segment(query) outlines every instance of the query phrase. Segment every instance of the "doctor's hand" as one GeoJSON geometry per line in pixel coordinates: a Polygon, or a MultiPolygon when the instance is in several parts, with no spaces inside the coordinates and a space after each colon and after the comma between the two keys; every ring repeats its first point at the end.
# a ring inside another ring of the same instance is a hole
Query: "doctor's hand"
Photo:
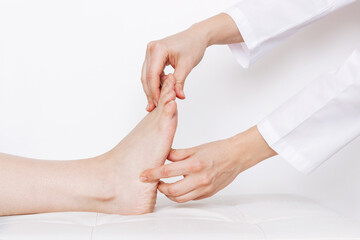
{"type": "Polygon", "coordinates": [[[277,154],[267,144],[260,134],[255,126],[246,131],[228,139],[218,141],[187,149],[177,150],[172,150],[167,159],[173,162],[154,169],[145,170],[140,176],[141,181],[146,182],[158,181],[163,178],[182,176],[184,178],[174,183],[160,182],[158,186],[159,191],[166,195],[169,199],[179,203],[206,198],[213,195],[231,183],[236,178],[238,174],[264,160],[277,154]]]}
{"type": "Polygon", "coordinates": [[[171,65],[174,69],[174,76],[176,81],[176,85],[175,89],[177,98],[185,99],[184,88],[184,83],[186,78],[191,71],[203,58],[206,48],[214,44],[225,44],[239,42],[243,40],[232,18],[226,14],[223,13],[193,25],[188,29],[182,32],[160,40],[150,42],[147,47],[145,59],[142,69],[141,79],[144,91],[147,97],[148,103],[146,110],[150,112],[155,108],[159,99],[161,88],[161,80],[164,73],[164,69],[167,65],[171,65]]]}
{"type": "Polygon", "coordinates": [[[175,69],[173,74],[176,80],[175,90],[178,98],[184,99],[185,95],[183,91],[184,83],[186,78],[190,72],[202,59],[207,46],[207,41],[206,37],[202,35],[201,31],[194,28],[191,28],[185,31],[166,38],[161,40],[150,42],[147,47],[145,60],[143,65],[141,81],[148,100],[147,110],[152,111],[155,107],[159,99],[161,88],[161,76],[164,75],[164,69],[167,65],[171,65],[175,69]]]}

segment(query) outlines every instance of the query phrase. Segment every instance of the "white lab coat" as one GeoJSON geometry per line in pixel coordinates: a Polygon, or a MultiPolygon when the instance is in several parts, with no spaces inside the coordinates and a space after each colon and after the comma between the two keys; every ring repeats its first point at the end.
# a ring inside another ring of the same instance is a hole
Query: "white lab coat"
{"type": "MultiPolygon", "coordinates": [[[[306,87],[268,116],[263,119],[257,126],[260,132],[270,147],[297,169],[306,174],[312,171],[351,141],[360,135],[360,45],[338,70],[322,74],[306,87]]],[[[356,0],[243,0],[225,12],[234,20],[245,42],[243,43],[228,45],[238,61],[242,66],[247,67],[300,29],[333,11],[351,3],[356,0]]]]}

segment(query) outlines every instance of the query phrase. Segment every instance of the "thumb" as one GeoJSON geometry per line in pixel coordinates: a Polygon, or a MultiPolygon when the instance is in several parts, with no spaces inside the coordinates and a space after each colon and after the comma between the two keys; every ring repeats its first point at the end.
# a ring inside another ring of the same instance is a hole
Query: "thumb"
{"type": "Polygon", "coordinates": [[[180,64],[178,64],[175,68],[174,73],[175,74],[173,74],[176,81],[175,89],[176,95],[179,99],[185,99],[184,88],[184,84],[185,80],[188,75],[190,71],[187,70],[187,68],[180,64]]]}

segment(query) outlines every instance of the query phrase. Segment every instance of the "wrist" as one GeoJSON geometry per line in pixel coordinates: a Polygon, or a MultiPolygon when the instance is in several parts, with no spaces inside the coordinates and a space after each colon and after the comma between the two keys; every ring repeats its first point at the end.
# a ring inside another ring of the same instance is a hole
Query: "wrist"
{"type": "Polygon", "coordinates": [[[205,40],[206,46],[207,47],[218,44],[227,44],[238,43],[244,41],[235,23],[231,17],[224,13],[222,13],[207,19],[201,22],[195,24],[190,28],[198,33],[201,38],[205,40]]]}
{"type": "Polygon", "coordinates": [[[256,125],[247,130],[231,138],[232,145],[235,152],[236,159],[241,166],[239,171],[241,172],[259,163],[264,160],[277,155],[277,154],[267,143],[258,130],[256,125]]]}
{"type": "Polygon", "coordinates": [[[191,34],[191,35],[196,36],[197,41],[201,41],[204,44],[205,48],[211,46],[212,38],[212,31],[211,26],[208,25],[207,20],[204,20],[204,21],[193,24],[188,30],[191,34]]]}

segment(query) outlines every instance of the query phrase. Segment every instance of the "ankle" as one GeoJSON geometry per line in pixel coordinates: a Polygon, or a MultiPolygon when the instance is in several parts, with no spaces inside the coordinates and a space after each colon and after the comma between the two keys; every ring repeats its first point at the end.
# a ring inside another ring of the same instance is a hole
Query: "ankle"
{"type": "Polygon", "coordinates": [[[108,158],[108,154],[106,153],[91,159],[89,159],[89,174],[91,177],[88,185],[90,189],[90,193],[89,197],[94,200],[101,203],[108,202],[112,201],[116,196],[116,192],[115,173],[114,168],[109,162],[108,158]]]}

